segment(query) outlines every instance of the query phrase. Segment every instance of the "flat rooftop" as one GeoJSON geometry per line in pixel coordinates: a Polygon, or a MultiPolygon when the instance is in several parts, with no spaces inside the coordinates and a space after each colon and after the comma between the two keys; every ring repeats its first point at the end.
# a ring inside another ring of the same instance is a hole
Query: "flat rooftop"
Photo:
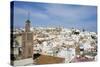
{"type": "Polygon", "coordinates": [[[52,64],[59,63],[63,63],[65,60],[65,58],[56,57],[52,56],[45,55],[41,55],[36,59],[35,63],[36,65],[43,64],[52,64]]]}

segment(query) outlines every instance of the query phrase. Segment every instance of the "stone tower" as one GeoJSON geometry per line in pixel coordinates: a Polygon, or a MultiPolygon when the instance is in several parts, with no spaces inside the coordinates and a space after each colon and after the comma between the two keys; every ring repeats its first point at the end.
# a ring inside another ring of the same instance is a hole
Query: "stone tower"
{"type": "Polygon", "coordinates": [[[22,57],[23,59],[27,58],[31,58],[33,53],[33,45],[32,47],[33,41],[33,34],[30,30],[30,23],[31,23],[29,19],[27,21],[26,19],[25,26],[25,30],[22,34],[22,48],[23,52],[22,53],[22,57]]]}

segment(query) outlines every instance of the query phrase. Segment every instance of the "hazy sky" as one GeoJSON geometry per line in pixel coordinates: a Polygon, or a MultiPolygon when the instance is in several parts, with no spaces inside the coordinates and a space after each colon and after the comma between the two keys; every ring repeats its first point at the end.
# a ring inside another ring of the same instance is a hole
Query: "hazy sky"
{"type": "Polygon", "coordinates": [[[59,25],[64,27],[67,28],[72,28],[83,29],[83,28],[87,30],[88,31],[92,31],[97,32],[97,7],[95,6],[91,6],[79,5],[63,4],[56,4],[44,3],[28,2],[16,2],[15,0],[14,5],[14,27],[24,27],[25,22],[28,18],[28,13],[30,13],[30,18],[29,16],[32,25],[30,25],[34,27],[35,26],[59,26],[59,25]]]}

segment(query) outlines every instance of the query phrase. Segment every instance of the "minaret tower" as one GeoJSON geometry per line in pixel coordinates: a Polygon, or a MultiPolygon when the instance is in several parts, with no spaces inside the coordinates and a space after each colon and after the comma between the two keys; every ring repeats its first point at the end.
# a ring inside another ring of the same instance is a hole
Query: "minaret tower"
{"type": "Polygon", "coordinates": [[[23,59],[27,58],[31,58],[33,53],[33,45],[32,47],[33,43],[33,34],[30,29],[30,23],[31,23],[29,19],[29,12],[28,14],[28,18],[25,23],[25,30],[22,35],[22,50],[23,48],[22,57],[23,59]]]}

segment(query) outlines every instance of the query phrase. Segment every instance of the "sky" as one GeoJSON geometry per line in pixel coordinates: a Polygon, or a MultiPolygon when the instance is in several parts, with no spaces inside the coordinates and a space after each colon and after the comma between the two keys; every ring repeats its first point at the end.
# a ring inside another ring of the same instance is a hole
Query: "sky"
{"type": "Polygon", "coordinates": [[[28,18],[31,22],[31,26],[33,27],[40,26],[46,27],[51,26],[61,26],[67,28],[73,28],[80,29],[80,30],[84,29],[88,31],[95,32],[97,32],[97,7],[95,6],[82,5],[66,4],[61,4],[47,3],[27,2],[15,1],[14,4],[14,17],[13,15],[14,19],[14,27],[17,28],[23,28],[25,26],[25,22],[28,18]]]}

